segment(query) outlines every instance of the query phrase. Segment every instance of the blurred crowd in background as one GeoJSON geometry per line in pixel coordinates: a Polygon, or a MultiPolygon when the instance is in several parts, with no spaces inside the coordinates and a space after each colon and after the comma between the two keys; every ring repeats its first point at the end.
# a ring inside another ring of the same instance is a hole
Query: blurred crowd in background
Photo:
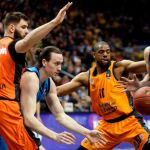
{"type": "MultiPolygon", "coordinates": [[[[63,51],[64,61],[62,68],[62,72],[54,80],[57,85],[63,84],[69,81],[77,74],[83,71],[88,70],[93,63],[93,59],[91,54],[93,46],[96,42],[103,40],[108,42],[110,44],[112,52],[112,59],[116,60],[116,61],[124,59],[130,59],[134,61],[143,60],[143,49],[150,44],[150,12],[148,7],[150,2],[147,0],[139,0],[135,1],[123,0],[122,1],[116,0],[104,0],[106,1],[98,0],[73,0],[73,5],[68,12],[65,20],[60,26],[56,28],[29,53],[27,55],[27,59],[29,66],[35,65],[35,49],[37,50],[38,47],[44,47],[50,45],[54,45],[58,47],[63,51]]],[[[8,0],[0,0],[0,37],[4,36],[3,35],[3,28],[2,21],[7,13],[13,11],[20,11],[30,17],[30,30],[47,22],[52,19],[63,5],[67,3],[67,0],[8,0]]],[[[66,112],[91,112],[90,103],[90,98],[88,95],[88,87],[82,87],[81,89],[66,96],[60,97],[61,102],[66,112]]],[[[42,111],[46,111],[46,105],[44,101],[43,101],[41,109],[42,111]]]]}

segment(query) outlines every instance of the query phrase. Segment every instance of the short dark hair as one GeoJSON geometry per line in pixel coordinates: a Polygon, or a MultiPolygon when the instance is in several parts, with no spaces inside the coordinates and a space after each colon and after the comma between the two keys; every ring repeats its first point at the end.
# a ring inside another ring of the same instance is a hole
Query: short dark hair
{"type": "Polygon", "coordinates": [[[19,23],[21,19],[26,20],[24,21],[29,21],[29,18],[24,14],[20,12],[9,12],[11,13],[7,13],[5,17],[3,22],[4,24],[4,28],[5,28],[11,23],[19,23]]]}
{"type": "Polygon", "coordinates": [[[38,67],[42,67],[43,65],[42,66],[42,61],[44,58],[47,62],[48,61],[51,59],[51,53],[63,54],[62,53],[62,52],[58,47],[52,46],[48,46],[43,49],[41,49],[40,53],[38,50],[38,67]]]}
{"type": "Polygon", "coordinates": [[[93,51],[98,51],[100,47],[101,46],[106,45],[110,45],[108,43],[104,41],[99,41],[101,42],[97,42],[94,46],[93,51]]]}

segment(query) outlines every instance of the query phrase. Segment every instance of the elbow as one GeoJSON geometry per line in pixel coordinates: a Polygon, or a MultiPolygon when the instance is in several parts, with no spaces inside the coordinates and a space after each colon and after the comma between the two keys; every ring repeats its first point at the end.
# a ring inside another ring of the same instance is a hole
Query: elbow
{"type": "Polygon", "coordinates": [[[26,116],[24,116],[23,120],[24,118],[24,125],[29,128],[32,128],[32,119],[33,121],[32,117],[26,116]]]}

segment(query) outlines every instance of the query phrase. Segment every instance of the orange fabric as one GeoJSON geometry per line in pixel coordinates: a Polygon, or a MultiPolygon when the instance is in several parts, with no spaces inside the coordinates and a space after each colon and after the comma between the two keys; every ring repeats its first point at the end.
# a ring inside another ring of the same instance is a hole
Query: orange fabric
{"type": "Polygon", "coordinates": [[[116,85],[118,85],[117,81],[113,73],[113,69],[114,61],[112,61],[110,66],[107,71],[101,74],[97,74],[96,76],[93,75],[94,69],[95,71],[95,66],[93,66],[90,70],[90,95],[92,102],[92,107],[94,112],[101,116],[106,120],[110,120],[118,117],[124,114],[130,114],[128,113],[132,112],[132,108],[129,103],[129,100],[126,94],[127,93],[120,92],[124,89],[122,88],[117,88],[116,85]]]}
{"type": "Polygon", "coordinates": [[[101,146],[96,143],[93,146],[86,138],[82,141],[81,145],[88,149],[89,150],[112,150],[114,147],[122,142],[128,142],[134,145],[135,149],[138,150],[142,150],[143,147],[146,142],[147,142],[149,134],[148,133],[141,125],[135,117],[136,116],[131,116],[122,121],[114,123],[109,123],[103,120],[99,121],[99,123],[97,127],[95,129],[100,131],[101,133],[102,131],[102,135],[107,141],[107,143],[105,145],[101,146]]]}
{"type": "Polygon", "coordinates": [[[10,99],[14,99],[15,97],[15,87],[13,82],[14,82],[15,63],[11,57],[9,52],[8,50],[8,46],[13,40],[14,39],[7,37],[3,37],[5,38],[0,39],[0,69],[1,67],[0,76],[0,97],[4,97],[10,99]]]}
{"type": "Polygon", "coordinates": [[[23,119],[20,112],[20,107],[18,103],[14,101],[2,100],[0,100],[0,135],[3,137],[7,144],[9,150],[15,150],[13,149],[20,150],[36,150],[37,148],[36,144],[35,143],[31,137],[30,137],[25,128],[23,123],[23,119]]]}
{"type": "Polygon", "coordinates": [[[9,44],[13,41],[13,39],[9,37],[5,37],[1,39],[0,40],[0,97],[0,135],[3,137],[7,144],[9,150],[35,150],[38,148],[33,140],[29,135],[26,130],[23,123],[23,118],[21,115],[20,111],[20,107],[18,103],[14,101],[8,101],[11,99],[15,99],[16,97],[16,88],[14,82],[16,76],[15,71],[16,70],[15,66],[21,64],[16,64],[11,57],[11,56],[8,49],[9,44]],[[1,100],[3,98],[6,100],[1,100]]]}

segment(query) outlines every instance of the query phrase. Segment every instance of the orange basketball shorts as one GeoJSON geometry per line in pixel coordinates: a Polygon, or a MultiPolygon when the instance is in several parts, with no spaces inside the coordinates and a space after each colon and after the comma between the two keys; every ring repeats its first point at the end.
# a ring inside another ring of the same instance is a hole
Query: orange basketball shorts
{"type": "Polygon", "coordinates": [[[148,138],[149,135],[148,130],[145,129],[134,115],[131,116],[121,121],[113,123],[109,123],[103,120],[99,121],[99,123],[97,127],[95,129],[100,131],[107,141],[108,142],[104,145],[101,145],[97,143],[93,144],[90,143],[88,139],[85,138],[82,142],[81,145],[89,150],[111,150],[119,144],[123,142],[128,142],[132,144],[135,148],[137,150],[142,150],[143,147],[146,142],[147,142],[148,138]]]}
{"type": "Polygon", "coordinates": [[[26,130],[23,123],[23,119],[20,112],[20,107],[18,103],[14,101],[4,100],[0,100],[0,134],[4,139],[7,144],[9,150],[37,150],[38,148],[33,140],[29,135],[26,130]]]}

